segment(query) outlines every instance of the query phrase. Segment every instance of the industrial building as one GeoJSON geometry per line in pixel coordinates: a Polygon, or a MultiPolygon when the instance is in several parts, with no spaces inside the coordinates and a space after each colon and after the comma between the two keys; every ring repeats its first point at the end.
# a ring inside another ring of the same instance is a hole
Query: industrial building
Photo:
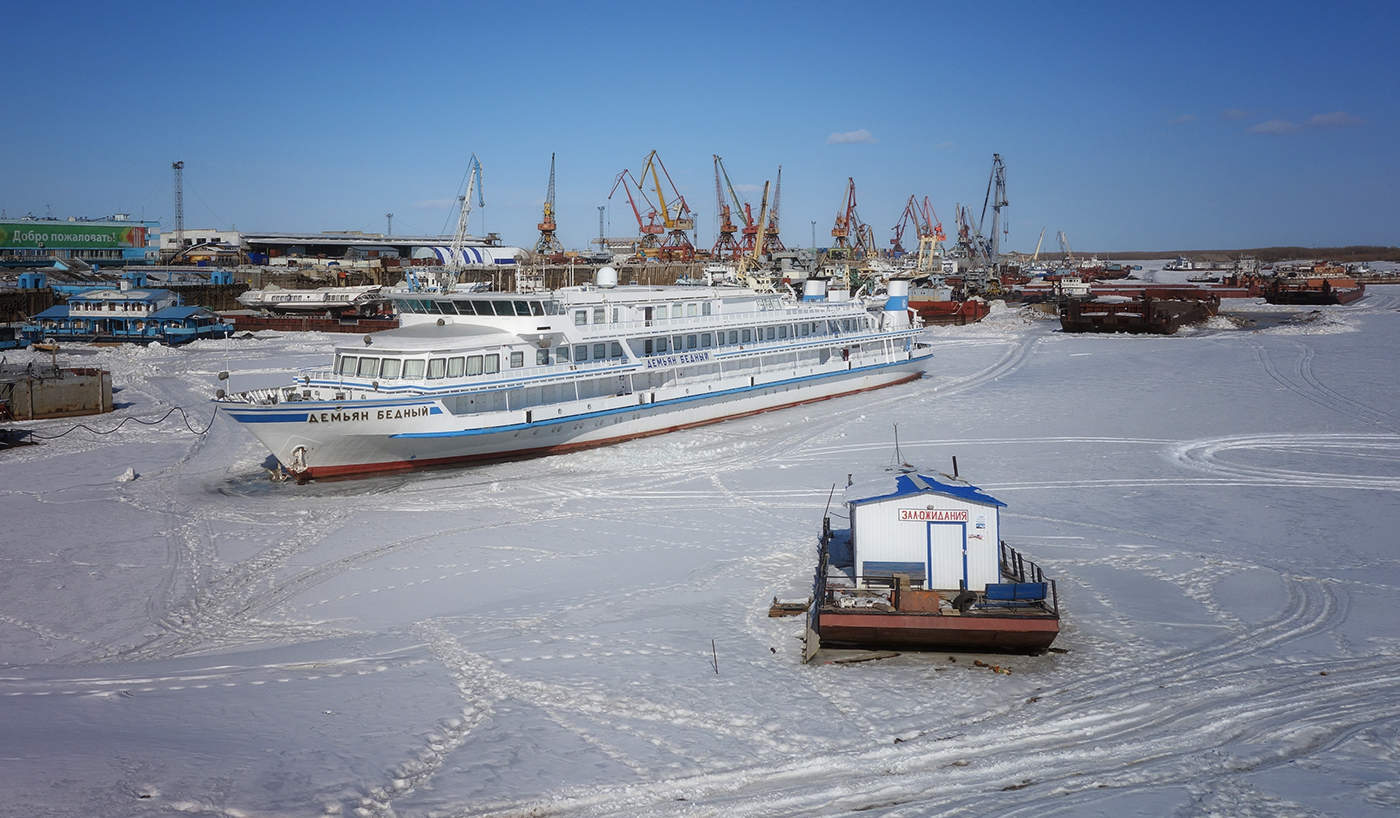
{"type": "Polygon", "coordinates": [[[126,214],[118,213],[102,219],[70,218],[66,220],[43,218],[0,219],[0,267],[20,268],[53,265],[54,261],[114,266],[155,262],[154,244],[159,234],[158,222],[133,220],[126,214]]]}

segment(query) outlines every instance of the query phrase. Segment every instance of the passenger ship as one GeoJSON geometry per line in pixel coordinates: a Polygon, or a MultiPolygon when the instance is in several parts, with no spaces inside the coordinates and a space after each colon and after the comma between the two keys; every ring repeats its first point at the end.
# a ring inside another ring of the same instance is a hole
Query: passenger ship
{"type": "Polygon", "coordinates": [[[568,451],[685,428],[917,379],[931,354],[930,346],[917,340],[922,322],[908,310],[906,284],[898,281],[883,305],[869,307],[834,290],[828,298],[822,281],[810,281],[801,299],[732,288],[617,286],[615,269],[604,267],[594,284],[534,294],[394,292],[402,326],[336,348],[333,369],[302,372],[291,385],[217,396],[222,411],[249,429],[291,474],[300,480],[568,451]]]}

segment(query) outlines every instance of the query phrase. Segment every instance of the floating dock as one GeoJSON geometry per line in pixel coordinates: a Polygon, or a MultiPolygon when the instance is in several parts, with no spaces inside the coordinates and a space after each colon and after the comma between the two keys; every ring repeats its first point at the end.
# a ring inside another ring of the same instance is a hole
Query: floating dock
{"type": "Polygon", "coordinates": [[[31,363],[23,366],[11,365],[0,366],[0,420],[32,420],[104,413],[112,410],[112,381],[110,371],[92,368],[61,368],[56,366],[31,363]]]}

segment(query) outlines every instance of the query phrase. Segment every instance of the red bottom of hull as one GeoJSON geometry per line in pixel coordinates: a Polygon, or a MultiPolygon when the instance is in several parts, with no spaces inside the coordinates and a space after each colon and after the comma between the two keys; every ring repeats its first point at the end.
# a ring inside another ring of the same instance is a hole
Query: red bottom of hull
{"type": "Polygon", "coordinates": [[[1060,631],[1058,618],[1053,616],[992,616],[976,614],[957,616],[935,614],[861,611],[853,613],[823,608],[819,617],[819,636],[823,647],[851,646],[865,648],[946,649],[1015,653],[1039,653],[1049,648],[1060,631]]]}
{"type": "Polygon", "coordinates": [[[687,429],[845,396],[910,382],[923,376],[921,371],[885,384],[816,397],[710,419],[664,427],[649,431],[596,440],[562,444],[508,452],[378,463],[320,467],[312,467],[296,476],[299,481],[403,471],[486,462],[497,462],[558,454],[599,447],[636,439],[687,429]]]}
{"type": "Polygon", "coordinates": [[[984,301],[968,300],[966,301],[911,301],[910,306],[927,324],[965,324],[979,321],[989,313],[989,305],[984,301]]]}

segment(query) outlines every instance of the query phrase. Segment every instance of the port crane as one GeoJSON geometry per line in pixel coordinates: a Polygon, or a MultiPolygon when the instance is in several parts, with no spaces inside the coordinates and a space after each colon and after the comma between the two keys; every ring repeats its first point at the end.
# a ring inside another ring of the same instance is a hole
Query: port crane
{"type": "Polygon", "coordinates": [[[722,260],[727,256],[732,259],[737,259],[742,253],[751,251],[753,247],[754,235],[757,231],[748,205],[740,200],[731,183],[720,156],[716,154],[713,158],[715,169],[716,198],[720,221],[717,239],[712,249],[713,256],[722,260]],[[721,178],[730,195],[735,209],[742,217],[744,221],[743,231],[744,239],[742,245],[735,237],[735,233],[741,229],[733,223],[730,205],[725,198],[721,178]]]}
{"type": "Polygon", "coordinates": [[[658,248],[660,244],[659,236],[665,232],[665,227],[656,223],[656,211],[653,206],[648,213],[645,223],[632,192],[634,187],[641,194],[641,189],[635,178],[628,169],[624,169],[617,174],[613,187],[608,196],[609,201],[619,187],[623,189],[637,222],[640,238],[638,245],[638,251],[658,248]]]}
{"type": "Polygon", "coordinates": [[[1059,230],[1057,236],[1058,242],[1066,262],[1072,264],[1075,260],[1067,235],[1063,230],[1059,230]]]}
{"type": "Polygon", "coordinates": [[[657,210],[667,237],[660,249],[663,258],[685,261],[694,260],[695,249],[687,231],[693,230],[695,225],[694,215],[683,197],[676,188],[657,151],[651,150],[644,163],[641,178],[645,181],[649,176],[656,195],[657,210]],[[661,181],[662,175],[674,196],[669,204],[666,198],[666,193],[661,181]]]}
{"type": "Polygon", "coordinates": [[[986,258],[989,268],[995,270],[1000,260],[1000,243],[1002,235],[1007,232],[1007,226],[1002,222],[1001,211],[1010,204],[1006,199],[1005,164],[998,153],[994,153],[992,169],[982,210],[978,225],[978,238],[982,240],[982,250],[986,258]],[[983,233],[981,227],[984,226],[989,203],[993,212],[989,238],[982,239],[983,233]]]}
{"type": "Polygon", "coordinates": [[[465,194],[457,198],[460,206],[457,227],[450,248],[450,256],[448,268],[454,272],[459,271],[464,267],[464,249],[470,216],[472,195],[475,190],[479,207],[484,207],[484,186],[482,180],[482,167],[476,155],[472,153],[469,159],[465,194]]]}
{"type": "Polygon", "coordinates": [[[764,251],[769,253],[780,252],[786,249],[780,238],[780,220],[781,178],[782,166],[779,164],[775,184],[772,205],[766,224],[763,241],[764,251]]]}
{"type": "Polygon", "coordinates": [[[551,166],[547,194],[543,207],[542,219],[537,225],[540,235],[533,249],[536,254],[547,255],[562,253],[564,248],[556,235],[557,226],[555,219],[555,154],[551,153],[551,166]]]}
{"type": "Polygon", "coordinates": [[[843,258],[853,255],[875,255],[875,245],[872,227],[860,221],[856,207],[855,183],[852,177],[848,177],[848,183],[842,209],[838,211],[831,233],[836,242],[831,251],[832,257],[843,258]]]}

